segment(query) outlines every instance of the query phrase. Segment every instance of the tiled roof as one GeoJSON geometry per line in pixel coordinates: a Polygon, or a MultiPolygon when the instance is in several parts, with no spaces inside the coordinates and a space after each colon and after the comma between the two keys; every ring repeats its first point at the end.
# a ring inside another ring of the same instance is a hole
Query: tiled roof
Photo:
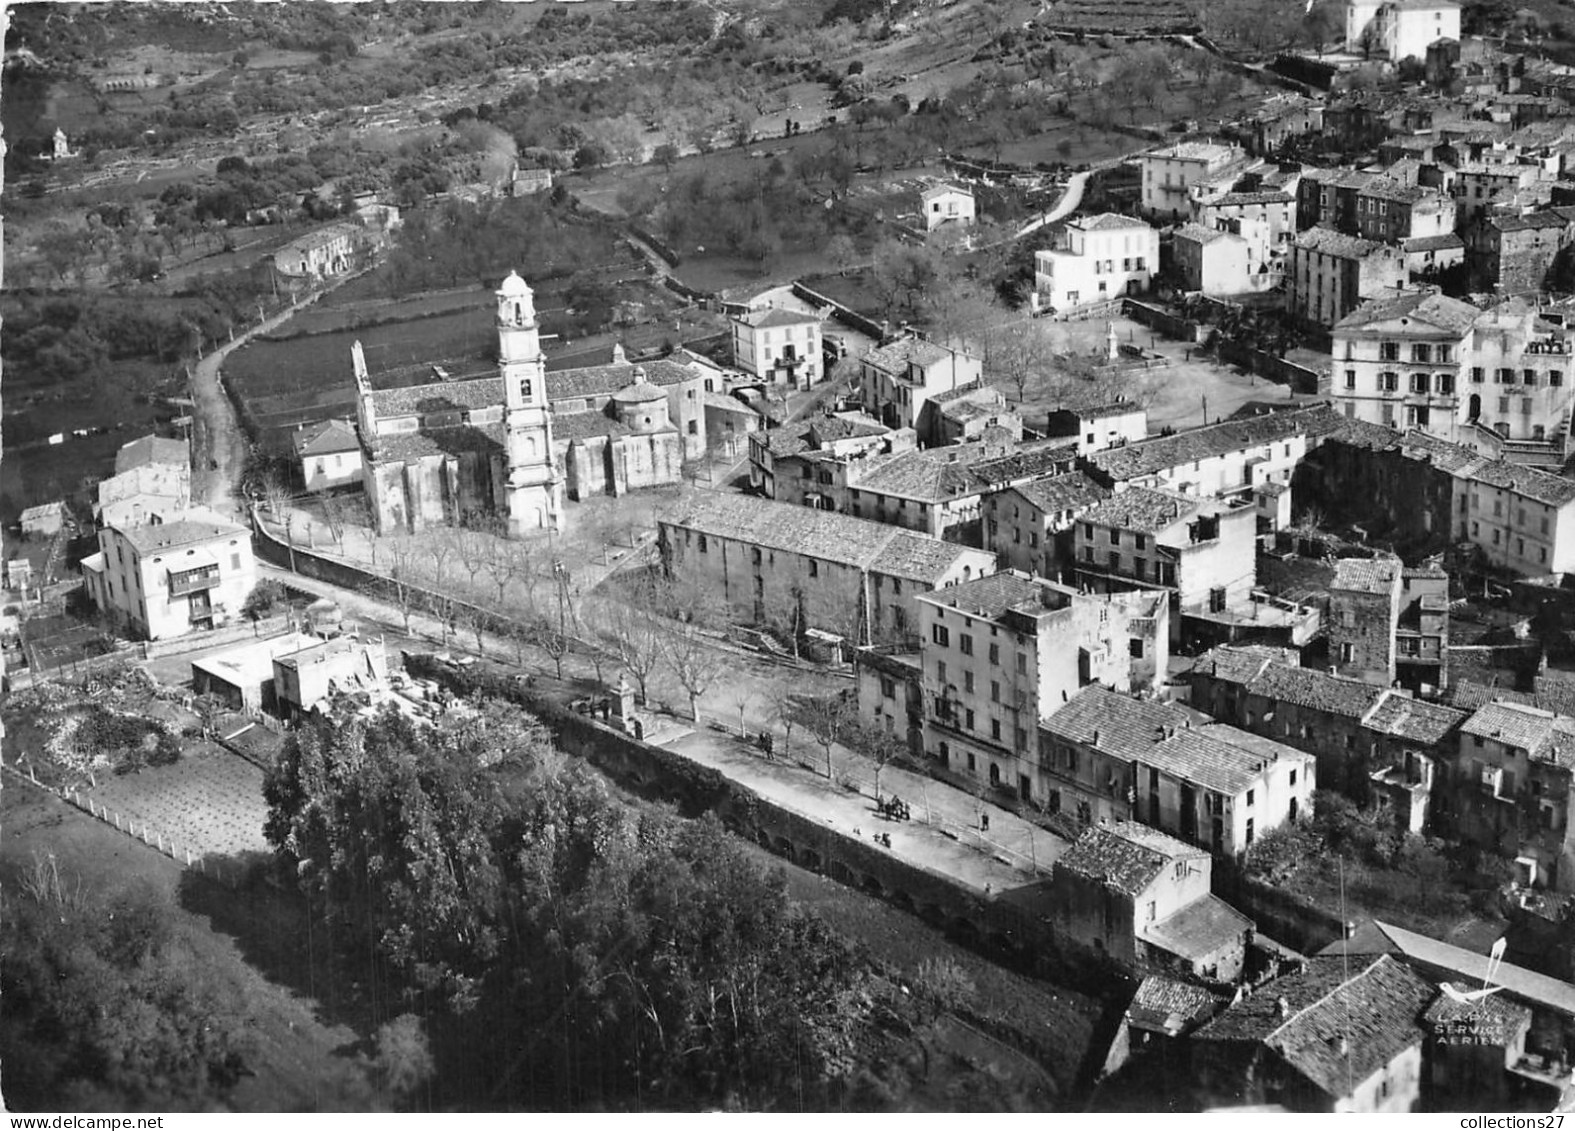
{"type": "Polygon", "coordinates": [[[712,391],[707,391],[702,394],[702,402],[706,408],[758,417],[760,414],[758,409],[729,394],[712,391]]]}
{"type": "Polygon", "coordinates": [[[1058,441],[1041,441],[1023,445],[1004,456],[990,455],[1000,447],[981,440],[940,447],[866,456],[856,467],[850,467],[849,486],[858,490],[934,503],[982,493],[990,489],[1043,474],[1072,461],[1076,446],[1058,441]]]}
{"type": "MultiPolygon", "coordinates": [[[[1480,987],[1488,976],[1490,959],[1486,953],[1469,950],[1423,935],[1377,921],[1375,926],[1401,956],[1427,968],[1445,970],[1470,983],[1480,987]]],[[[1493,983],[1504,986],[1506,994],[1537,1007],[1544,1007],[1575,1018],[1575,986],[1567,982],[1502,961],[1494,969],[1493,983]]]]}
{"type": "Polygon", "coordinates": [[[354,427],[347,422],[335,419],[331,419],[297,430],[291,438],[298,456],[305,457],[355,451],[359,449],[359,441],[354,427]]]}
{"type": "Polygon", "coordinates": [[[231,522],[214,519],[184,518],[172,522],[116,528],[140,554],[156,553],[215,540],[242,537],[249,540],[250,534],[245,528],[231,522]]]}
{"type": "Polygon", "coordinates": [[[1312,227],[1298,236],[1294,246],[1298,249],[1344,258],[1360,259],[1381,250],[1384,245],[1376,242],[1346,235],[1323,227],[1312,227]]]}
{"type": "Polygon", "coordinates": [[[1472,450],[1461,445],[1454,444],[1420,430],[1410,430],[1398,436],[1398,448],[1406,458],[1420,461],[1449,474],[1455,474],[1490,461],[1485,460],[1472,450]]]}
{"type": "Polygon", "coordinates": [[[1144,757],[1173,731],[1178,731],[1190,724],[1191,716],[1179,708],[1154,701],[1133,699],[1096,685],[1083,688],[1041,724],[1041,729],[1056,737],[1098,749],[1128,762],[1144,757]]]}
{"type": "Polygon", "coordinates": [[[1462,335],[1471,328],[1481,311],[1468,303],[1434,292],[1413,291],[1366,302],[1334,325],[1335,335],[1345,335],[1377,323],[1403,318],[1428,325],[1457,336],[1462,335]]]}
{"type": "Polygon", "coordinates": [[[554,442],[570,442],[595,438],[629,434],[630,430],[616,419],[600,411],[589,410],[574,413],[554,414],[550,417],[554,442]]]}
{"type": "Polygon", "coordinates": [[[1548,760],[1567,765],[1575,762],[1575,720],[1527,705],[1496,702],[1479,707],[1461,726],[1462,733],[1490,739],[1526,751],[1534,759],[1548,760]]]}
{"type": "Polygon", "coordinates": [[[1354,1082],[1364,1081],[1403,1051],[1420,1043],[1426,1035],[1421,1026],[1422,1014],[1436,992],[1432,984],[1389,955],[1382,955],[1362,965],[1331,957],[1309,959],[1304,970],[1271,981],[1234,1004],[1194,1034],[1192,1039],[1263,1043],[1327,1095],[1339,1097],[1348,1095],[1354,1082]]]}
{"type": "Polygon", "coordinates": [[[1539,211],[1523,215],[1491,216],[1487,217],[1487,223],[1502,233],[1507,232],[1534,230],[1563,229],[1567,222],[1564,218],[1550,211],[1539,211]]]}
{"type": "Polygon", "coordinates": [[[1575,500],[1575,480],[1504,460],[1485,460],[1470,473],[1472,478],[1487,485],[1509,490],[1534,500],[1556,506],[1562,506],[1575,500]]]}
{"type": "Polygon", "coordinates": [[[493,424],[484,426],[460,425],[449,427],[424,429],[414,432],[388,434],[377,437],[373,449],[373,461],[390,462],[406,462],[428,456],[441,455],[455,455],[466,452],[484,452],[501,451],[506,440],[503,425],[493,424]]]}
{"type": "Polygon", "coordinates": [[[1133,217],[1108,212],[1097,215],[1077,218],[1069,222],[1069,226],[1075,226],[1084,231],[1105,231],[1129,229],[1148,229],[1149,225],[1143,220],[1133,217]]]}
{"type": "Polygon", "coordinates": [[[1196,674],[1225,682],[1246,685],[1271,663],[1288,663],[1286,650],[1264,646],[1242,646],[1220,645],[1203,654],[1194,662],[1192,670],[1196,674]]]}
{"type": "Polygon", "coordinates": [[[946,194],[957,194],[972,197],[972,193],[966,189],[950,183],[943,182],[930,187],[921,194],[921,200],[927,201],[946,194]]]}
{"type": "Polygon", "coordinates": [[[1458,234],[1452,232],[1440,235],[1408,238],[1402,241],[1402,249],[1408,253],[1464,248],[1464,242],[1458,234]]]}
{"type": "Polygon", "coordinates": [[[24,524],[46,518],[53,517],[63,517],[65,513],[65,503],[59,500],[41,504],[26,508],[21,512],[20,519],[24,524]]]}
{"type": "Polygon", "coordinates": [[[1284,191],[1246,191],[1228,193],[1208,201],[1203,207],[1221,207],[1237,205],[1284,204],[1289,205],[1294,203],[1294,196],[1284,191]]]}
{"type": "Polygon", "coordinates": [[[1205,855],[1201,850],[1134,822],[1115,822],[1087,829],[1055,864],[1056,870],[1065,869],[1075,875],[1090,879],[1128,895],[1139,895],[1172,862],[1178,859],[1205,855]]]}
{"type": "Polygon", "coordinates": [[[996,403],[1003,403],[1005,398],[997,387],[985,384],[980,381],[975,381],[933,394],[928,399],[930,403],[942,405],[959,400],[986,399],[996,403]]]}
{"type": "Polygon", "coordinates": [[[1309,425],[1314,418],[1304,411],[1288,410],[1188,429],[1166,436],[1154,437],[1093,453],[1088,458],[1093,465],[1113,480],[1121,481],[1290,438],[1307,434],[1309,425]]]}
{"type": "Polygon", "coordinates": [[[548,372],[546,378],[548,401],[612,394],[634,383],[634,370],[643,368],[647,381],[658,386],[667,386],[698,380],[698,375],[686,366],[664,359],[637,363],[621,363],[548,372]]]}
{"type": "Polygon", "coordinates": [[[1359,195],[1403,203],[1411,203],[1432,195],[1432,191],[1415,185],[1403,183],[1386,176],[1372,178],[1359,192],[1359,195]]]}
{"type": "MultiPolygon", "coordinates": [[[[1499,993],[1467,1002],[1457,1001],[1441,990],[1423,1014],[1423,1021],[1430,1026],[1444,1028],[1464,1022],[1472,1023],[1487,1030],[1506,1034],[1531,1024],[1531,1011],[1499,993]]],[[[1483,987],[1462,981],[1450,981],[1448,985],[1464,995],[1483,987]]]]}
{"type": "Polygon", "coordinates": [[[1046,593],[1062,593],[1050,583],[1034,579],[1018,571],[1008,570],[935,591],[920,598],[927,603],[959,610],[980,618],[997,619],[1010,609],[1034,614],[1065,605],[1064,599],[1054,606],[1045,604],[1046,593]]]}
{"type": "Polygon", "coordinates": [[[873,367],[893,375],[904,375],[911,363],[926,368],[951,355],[952,350],[916,336],[909,335],[891,343],[873,349],[864,354],[861,360],[873,367]]]}
{"type": "Polygon", "coordinates": [[[1396,583],[1400,577],[1402,566],[1398,560],[1378,558],[1369,559],[1347,558],[1336,561],[1335,574],[1329,588],[1373,594],[1385,594],[1397,591],[1396,583]]]}
{"type": "Polygon", "coordinates": [[[791,311],[779,308],[771,308],[765,310],[748,312],[737,317],[736,320],[752,328],[761,329],[794,326],[806,324],[817,324],[821,321],[816,315],[791,311]]]}
{"type": "Polygon", "coordinates": [[[1127,1019],[1136,1028],[1179,1035],[1212,1017],[1228,999],[1210,992],[1202,987],[1163,975],[1148,975],[1139,985],[1127,1010],[1127,1019]]]}
{"type": "Polygon", "coordinates": [[[1468,712],[1456,708],[1424,701],[1389,691],[1362,722],[1367,729],[1429,746],[1438,745],[1468,718],[1468,712]]]}
{"type": "Polygon", "coordinates": [[[1111,496],[1110,490],[1097,483],[1079,470],[1028,482],[1015,488],[1028,502],[1043,513],[1054,514],[1093,505],[1111,496]]]}
{"type": "Polygon", "coordinates": [[[1137,761],[1179,779],[1195,783],[1204,788],[1234,798],[1255,785],[1260,778],[1264,759],[1201,730],[1184,728],[1135,757],[1137,761]]]}
{"type": "Polygon", "coordinates": [[[1095,525],[1142,532],[1157,532],[1188,518],[1213,500],[1200,499],[1175,492],[1134,487],[1115,494],[1079,515],[1081,521],[1095,525]]]}
{"type": "Polygon", "coordinates": [[[1174,232],[1174,238],[1188,240],[1201,244],[1206,244],[1227,238],[1241,238],[1231,236],[1231,233],[1211,228],[1192,222],[1187,222],[1177,227],[1174,232]]]}
{"type": "Polygon", "coordinates": [[[1364,719],[1385,693],[1386,689],[1359,681],[1309,669],[1272,664],[1246,685],[1249,693],[1277,701],[1324,711],[1356,720],[1364,719]]]}
{"type": "Polygon", "coordinates": [[[190,461],[189,448],[184,440],[168,439],[154,435],[148,435],[129,442],[121,447],[117,453],[115,467],[117,474],[145,465],[188,465],[190,461]]]}
{"type": "Polygon", "coordinates": [[[503,405],[505,398],[502,377],[482,377],[467,380],[447,381],[371,391],[372,406],[378,419],[494,407],[503,405]]]}
{"type": "Polygon", "coordinates": [[[1214,895],[1209,894],[1186,905],[1165,919],[1143,925],[1139,933],[1147,943],[1190,961],[1207,959],[1233,944],[1238,944],[1254,926],[1253,921],[1214,895]]]}
{"type": "Polygon", "coordinates": [[[801,554],[820,560],[922,580],[935,583],[963,557],[983,557],[984,552],[932,539],[892,526],[833,512],[718,491],[696,490],[685,492],[663,523],[768,549],[801,554]]]}
{"type": "Polygon", "coordinates": [[[1154,151],[1150,156],[1161,158],[1190,159],[1228,159],[1238,152],[1234,147],[1217,143],[1194,141],[1184,141],[1165,148],[1154,151]]]}

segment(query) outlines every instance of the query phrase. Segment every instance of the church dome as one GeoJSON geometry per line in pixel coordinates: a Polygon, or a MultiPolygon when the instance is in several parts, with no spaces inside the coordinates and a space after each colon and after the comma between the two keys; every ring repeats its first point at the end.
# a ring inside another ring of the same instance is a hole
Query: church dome
{"type": "Polygon", "coordinates": [[[648,381],[643,368],[636,367],[634,374],[634,383],[621,389],[613,395],[613,400],[620,404],[635,404],[649,402],[665,398],[666,394],[661,388],[648,381]]]}
{"type": "Polygon", "coordinates": [[[506,296],[527,296],[533,293],[524,280],[514,270],[501,282],[498,294],[506,296]]]}

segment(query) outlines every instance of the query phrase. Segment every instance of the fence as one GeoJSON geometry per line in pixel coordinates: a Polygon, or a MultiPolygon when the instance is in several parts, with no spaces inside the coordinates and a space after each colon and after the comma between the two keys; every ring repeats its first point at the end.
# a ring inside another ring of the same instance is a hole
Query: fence
{"type": "Polygon", "coordinates": [[[226,627],[176,637],[164,640],[143,642],[140,647],[143,659],[151,660],[244,640],[269,638],[290,631],[290,619],[281,613],[254,621],[245,621],[226,627]]]}
{"type": "Polygon", "coordinates": [[[84,798],[80,791],[48,785],[38,781],[31,765],[25,774],[14,766],[0,763],[0,768],[19,781],[26,782],[47,793],[53,794],[65,802],[163,854],[185,867],[233,888],[240,885],[241,869],[210,862],[201,854],[194,855],[190,845],[182,845],[154,830],[144,820],[139,831],[135,822],[89,796],[84,798]]]}

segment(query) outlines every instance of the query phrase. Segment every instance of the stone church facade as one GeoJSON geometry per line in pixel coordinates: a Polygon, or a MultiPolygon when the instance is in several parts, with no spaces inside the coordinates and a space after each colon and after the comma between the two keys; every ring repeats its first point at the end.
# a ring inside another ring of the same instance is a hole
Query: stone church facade
{"type": "Polygon", "coordinates": [[[448,379],[399,388],[375,389],[359,342],[352,348],[365,493],[377,533],[412,532],[485,514],[505,519],[513,537],[544,529],[561,529],[565,501],[679,483],[683,462],[705,454],[704,377],[702,370],[664,359],[640,365],[628,364],[615,349],[613,364],[548,372],[541,348],[531,289],[513,272],[497,290],[498,374],[448,379]]]}

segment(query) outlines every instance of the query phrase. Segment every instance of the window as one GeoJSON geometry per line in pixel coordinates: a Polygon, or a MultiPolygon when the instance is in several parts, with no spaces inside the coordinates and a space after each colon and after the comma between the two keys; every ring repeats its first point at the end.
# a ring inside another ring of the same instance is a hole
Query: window
{"type": "Polygon", "coordinates": [[[1523,383],[1527,386],[1536,386],[1536,371],[1528,368],[1523,370],[1523,383]]]}
{"type": "Polygon", "coordinates": [[[1380,345],[1380,359],[1384,361],[1398,361],[1400,357],[1400,347],[1398,342],[1382,342],[1380,345]]]}
{"type": "Polygon", "coordinates": [[[1514,373],[1512,369],[1506,368],[1499,368],[1495,370],[1495,383],[1502,384],[1514,384],[1514,373]]]}
{"type": "MultiPolygon", "coordinates": [[[[687,424],[687,430],[689,435],[698,435],[698,422],[695,420],[690,420],[687,424]]],[[[647,423],[649,423],[649,418],[647,418],[647,423]]]]}
{"type": "Polygon", "coordinates": [[[939,624],[932,625],[932,641],[937,644],[944,647],[949,645],[949,631],[947,627],[939,624]]]}
{"type": "Polygon", "coordinates": [[[1453,374],[1443,373],[1437,375],[1436,384],[1437,392],[1443,395],[1452,395],[1455,391],[1455,378],[1453,374]]]}
{"type": "Polygon", "coordinates": [[[1428,373],[1416,372],[1410,375],[1410,391],[1414,393],[1426,394],[1429,390],[1430,384],[1430,377],[1428,373]]]}
{"type": "Polygon", "coordinates": [[[1255,820],[1249,817],[1246,822],[1245,833],[1245,843],[1248,847],[1254,842],[1255,826],[1255,820]]]}
{"type": "Polygon", "coordinates": [[[1251,808],[1255,802],[1255,789],[1248,789],[1246,796],[1246,805],[1251,808]]]}
{"type": "Polygon", "coordinates": [[[1435,347],[1435,361],[1446,364],[1452,362],[1452,347],[1446,344],[1440,344],[1435,347]]]}
{"type": "Polygon", "coordinates": [[[938,681],[944,684],[947,679],[947,668],[944,661],[937,661],[936,669],[938,681]]]}
{"type": "Polygon", "coordinates": [[[1121,556],[1119,552],[1115,551],[1109,552],[1109,568],[1111,572],[1120,572],[1121,568],[1121,556]]]}
{"type": "Polygon", "coordinates": [[[1345,388],[1349,390],[1355,390],[1357,383],[1357,376],[1355,370],[1345,370],[1345,388]]]}
{"type": "Polygon", "coordinates": [[[1297,779],[1297,770],[1293,768],[1289,771],[1289,785],[1293,787],[1296,785],[1297,779]]]}
{"type": "Polygon", "coordinates": [[[964,692],[972,694],[975,690],[974,673],[970,670],[963,671],[964,687],[964,692]]]}
{"type": "Polygon", "coordinates": [[[1470,371],[1470,378],[1473,383],[1483,383],[1484,379],[1484,369],[1481,367],[1472,367],[1470,371]]]}
{"type": "Polygon", "coordinates": [[[997,741],[1001,740],[1001,726],[999,720],[992,718],[990,726],[992,740],[997,741]]]}
{"type": "Polygon", "coordinates": [[[1134,546],[1137,551],[1142,551],[1146,549],[1146,535],[1140,533],[1134,534],[1134,546]]]}
{"type": "Polygon", "coordinates": [[[1551,387],[1561,387],[1563,378],[1562,371],[1556,370],[1549,370],[1548,377],[1548,382],[1551,387]]]}
{"type": "Polygon", "coordinates": [[[1000,703],[1000,683],[997,681],[991,681],[990,690],[990,697],[993,702],[1000,703]]]}
{"type": "Polygon", "coordinates": [[[971,634],[964,633],[960,635],[959,644],[960,651],[963,655],[970,656],[974,655],[973,640],[971,634]]]}
{"type": "Polygon", "coordinates": [[[1384,372],[1379,374],[1379,388],[1381,392],[1393,392],[1398,391],[1398,374],[1393,372],[1384,372]]]}
{"type": "Polygon", "coordinates": [[[1147,920],[1153,922],[1157,916],[1157,902],[1152,900],[1147,902],[1147,920]]]}
{"type": "Polygon", "coordinates": [[[1016,666],[1018,674],[1026,674],[1027,670],[1027,655],[1024,653],[1018,653],[1016,657],[1016,666]]]}
{"type": "Polygon", "coordinates": [[[698,538],[697,546],[698,552],[703,554],[707,552],[708,546],[706,536],[702,534],[698,538]]]}
{"type": "Polygon", "coordinates": [[[819,572],[818,563],[815,559],[810,559],[808,563],[808,572],[810,577],[818,577],[819,572]]]}
{"type": "Polygon", "coordinates": [[[968,730],[973,730],[975,726],[975,714],[974,710],[970,708],[965,710],[965,725],[968,730]]]}
{"type": "Polygon", "coordinates": [[[238,572],[241,568],[241,555],[238,551],[231,554],[231,569],[238,572]]]}
{"type": "Polygon", "coordinates": [[[999,644],[993,642],[989,645],[988,654],[989,663],[993,666],[998,666],[1000,661],[1000,651],[999,644]]]}
{"type": "Polygon", "coordinates": [[[1129,653],[1131,658],[1138,659],[1143,658],[1144,652],[1144,644],[1141,638],[1133,638],[1129,640],[1129,653]]]}
{"type": "Polygon", "coordinates": [[[1413,343],[1411,347],[1411,361],[1415,363],[1427,363],[1431,361],[1431,350],[1429,344],[1423,343],[1413,343]]]}
{"type": "Polygon", "coordinates": [[[884,698],[891,699],[895,699],[895,681],[890,677],[882,676],[880,679],[880,687],[881,693],[884,698]]]}

